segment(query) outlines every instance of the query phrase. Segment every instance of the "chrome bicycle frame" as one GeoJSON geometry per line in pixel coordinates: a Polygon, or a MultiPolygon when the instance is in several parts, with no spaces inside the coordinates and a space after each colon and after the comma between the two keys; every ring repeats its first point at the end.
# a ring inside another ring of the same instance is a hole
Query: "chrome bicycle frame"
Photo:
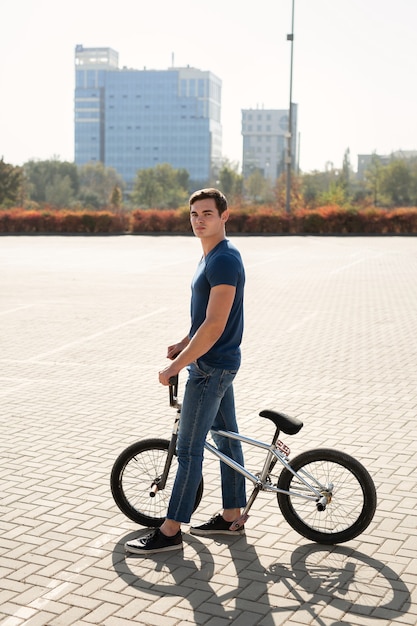
{"type": "MultiPolygon", "coordinates": [[[[289,463],[285,453],[278,448],[275,442],[268,444],[240,434],[230,431],[217,430],[216,434],[232,439],[237,440],[241,442],[267,451],[266,458],[261,472],[256,476],[243,466],[218,450],[216,446],[207,441],[205,443],[205,448],[223,462],[242,475],[254,484],[256,493],[253,499],[250,499],[250,507],[259,491],[268,491],[285,494],[315,501],[321,498],[323,494],[302,476],[298,472],[294,471],[289,463]],[[297,492],[283,490],[271,484],[267,479],[270,473],[271,464],[275,465],[277,460],[303,483],[312,494],[308,495],[297,492]]],[[[316,479],[304,472],[304,474],[308,476],[317,484],[319,489],[323,490],[327,490],[328,486],[318,484],[316,479]]],[[[245,513],[248,510],[246,506],[245,513]]]]}

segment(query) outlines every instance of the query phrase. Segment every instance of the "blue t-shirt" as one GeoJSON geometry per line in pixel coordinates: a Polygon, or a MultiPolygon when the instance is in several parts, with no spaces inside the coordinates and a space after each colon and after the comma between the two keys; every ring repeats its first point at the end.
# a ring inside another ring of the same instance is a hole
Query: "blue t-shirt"
{"type": "Polygon", "coordinates": [[[239,369],[241,358],[240,346],[243,332],[243,301],[245,278],[244,266],[239,252],[228,239],[223,240],[200,261],[191,284],[192,293],[191,298],[191,329],[189,335],[191,339],[205,319],[211,288],[223,284],[236,286],[236,293],[226,326],[221,336],[208,352],[201,357],[204,362],[213,367],[224,369],[239,369]]]}

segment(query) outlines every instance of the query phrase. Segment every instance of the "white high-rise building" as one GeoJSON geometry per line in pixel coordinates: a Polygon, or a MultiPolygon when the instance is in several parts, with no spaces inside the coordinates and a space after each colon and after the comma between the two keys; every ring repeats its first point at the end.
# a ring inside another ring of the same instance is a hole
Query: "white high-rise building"
{"type": "MultiPolygon", "coordinates": [[[[264,177],[274,183],[286,168],[288,152],[288,135],[289,127],[288,110],[258,109],[242,109],[242,125],[243,147],[242,172],[245,179],[256,169],[262,172],[264,177]]],[[[297,104],[292,103],[292,128],[291,157],[293,170],[296,166],[297,132],[297,104]]]]}

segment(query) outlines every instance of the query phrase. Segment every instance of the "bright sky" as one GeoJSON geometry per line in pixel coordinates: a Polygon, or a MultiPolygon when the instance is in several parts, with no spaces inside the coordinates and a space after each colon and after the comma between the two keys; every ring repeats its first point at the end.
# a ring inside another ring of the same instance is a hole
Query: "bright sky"
{"type": "MultiPolygon", "coordinates": [[[[55,156],[70,161],[74,159],[73,128],[74,51],[76,43],[88,47],[111,47],[119,53],[119,67],[166,69],[172,65],[172,55],[176,67],[188,65],[215,73],[222,81],[223,156],[234,162],[242,161],[241,108],[289,108],[290,44],[286,39],[291,30],[292,0],[157,0],[119,0],[112,2],[93,0],[14,0],[3,7],[0,43],[0,155],[6,162],[19,165],[30,159],[49,159],[55,156]]],[[[324,170],[328,161],[341,168],[346,148],[350,149],[352,167],[356,169],[358,153],[388,154],[396,149],[417,150],[417,85],[416,74],[417,52],[417,2],[410,0],[295,0],[293,99],[299,106],[300,167],[303,171],[324,170]]]]}

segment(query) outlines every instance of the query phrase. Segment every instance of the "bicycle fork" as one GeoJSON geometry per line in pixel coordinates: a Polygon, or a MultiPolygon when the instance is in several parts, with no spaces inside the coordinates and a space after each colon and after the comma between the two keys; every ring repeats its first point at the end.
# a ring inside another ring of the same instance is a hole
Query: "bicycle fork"
{"type": "Polygon", "coordinates": [[[172,461],[176,451],[176,447],[177,443],[180,414],[180,410],[178,410],[174,423],[172,434],[167,452],[167,456],[162,474],[158,478],[157,476],[152,484],[150,494],[149,492],[150,497],[155,497],[156,493],[161,490],[165,489],[166,484],[172,461]]]}

